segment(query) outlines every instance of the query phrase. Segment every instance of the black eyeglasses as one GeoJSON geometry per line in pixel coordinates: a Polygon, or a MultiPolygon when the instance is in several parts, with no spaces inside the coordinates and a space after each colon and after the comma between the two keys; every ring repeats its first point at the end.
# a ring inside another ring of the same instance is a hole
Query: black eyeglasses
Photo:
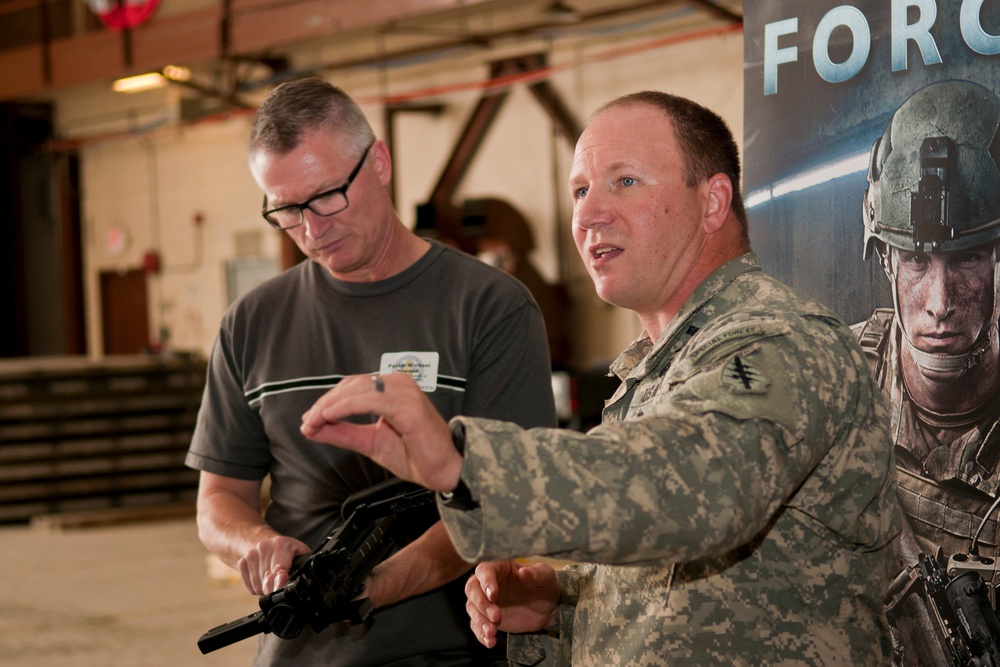
{"type": "Polygon", "coordinates": [[[290,204],[267,211],[267,197],[265,193],[262,208],[262,215],[271,226],[279,230],[285,230],[296,227],[304,223],[304,210],[308,209],[320,216],[331,216],[348,208],[347,190],[360,171],[374,142],[371,142],[365,149],[359,161],[341,186],[318,194],[299,204],[290,204]]]}

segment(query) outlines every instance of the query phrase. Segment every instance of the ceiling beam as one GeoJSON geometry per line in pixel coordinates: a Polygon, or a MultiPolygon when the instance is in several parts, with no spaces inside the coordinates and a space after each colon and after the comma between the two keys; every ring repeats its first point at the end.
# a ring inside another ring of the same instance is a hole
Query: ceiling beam
{"type": "Polygon", "coordinates": [[[743,24],[743,14],[738,14],[727,9],[717,4],[711,0],[686,0],[691,4],[706,10],[710,13],[730,22],[737,24],[743,24]]]}

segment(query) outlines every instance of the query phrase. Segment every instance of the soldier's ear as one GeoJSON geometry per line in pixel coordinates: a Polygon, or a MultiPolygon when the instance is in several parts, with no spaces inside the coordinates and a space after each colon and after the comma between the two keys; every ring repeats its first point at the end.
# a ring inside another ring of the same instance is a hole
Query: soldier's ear
{"type": "Polygon", "coordinates": [[[703,231],[707,234],[712,234],[720,230],[730,217],[733,192],[733,186],[728,176],[720,173],[708,178],[702,185],[706,197],[702,223],[703,231]]]}

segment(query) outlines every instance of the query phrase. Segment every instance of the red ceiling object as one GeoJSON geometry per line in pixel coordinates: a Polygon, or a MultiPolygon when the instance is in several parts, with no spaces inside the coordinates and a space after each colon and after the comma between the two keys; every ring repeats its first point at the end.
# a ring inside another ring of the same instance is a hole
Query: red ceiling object
{"type": "Polygon", "coordinates": [[[85,4],[94,12],[106,27],[116,31],[134,28],[147,21],[155,12],[161,0],[84,0],[85,4]]]}

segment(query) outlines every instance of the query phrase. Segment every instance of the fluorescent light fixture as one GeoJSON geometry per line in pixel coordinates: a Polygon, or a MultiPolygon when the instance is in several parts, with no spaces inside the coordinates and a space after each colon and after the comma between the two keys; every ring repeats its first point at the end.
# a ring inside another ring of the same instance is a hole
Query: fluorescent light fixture
{"type": "Polygon", "coordinates": [[[191,72],[188,68],[170,65],[163,67],[162,74],[168,81],[186,82],[191,80],[191,72]]]}
{"type": "Polygon", "coordinates": [[[788,194],[804,190],[852,174],[868,170],[869,153],[865,152],[850,156],[777,182],[770,188],[761,189],[748,194],[745,199],[746,208],[751,208],[788,194]]]}
{"type": "Polygon", "coordinates": [[[168,65],[161,72],[153,72],[119,79],[115,81],[112,87],[115,92],[131,93],[144,91],[162,87],[167,85],[168,81],[177,81],[184,82],[190,80],[191,72],[187,68],[168,65]]]}
{"type": "Polygon", "coordinates": [[[165,86],[167,81],[159,72],[153,72],[119,79],[115,81],[112,87],[115,92],[131,93],[149,90],[165,86]]]}

